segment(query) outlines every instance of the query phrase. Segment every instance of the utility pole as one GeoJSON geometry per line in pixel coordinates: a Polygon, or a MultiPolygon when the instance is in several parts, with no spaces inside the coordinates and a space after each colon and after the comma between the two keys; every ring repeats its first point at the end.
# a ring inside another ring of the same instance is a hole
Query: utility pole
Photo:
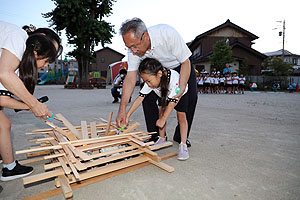
{"type": "Polygon", "coordinates": [[[283,48],[282,55],[284,61],[284,51],[285,37],[285,19],[283,22],[283,48]]]}
{"type": "MultiPolygon", "coordinates": [[[[279,36],[282,36],[283,37],[283,41],[282,44],[283,42],[282,53],[282,57],[284,61],[284,56],[285,42],[285,28],[286,30],[285,25],[285,20],[281,21],[277,21],[275,22],[283,23],[282,31],[279,31],[279,36]]],[[[279,28],[275,28],[273,30],[277,29],[279,28]]]]}

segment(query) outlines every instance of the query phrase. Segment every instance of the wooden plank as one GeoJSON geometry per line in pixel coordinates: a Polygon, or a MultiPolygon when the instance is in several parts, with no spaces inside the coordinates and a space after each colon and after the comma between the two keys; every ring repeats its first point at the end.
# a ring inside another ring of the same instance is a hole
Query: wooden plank
{"type": "Polygon", "coordinates": [[[109,121],[107,123],[105,135],[107,136],[110,130],[111,122],[113,114],[113,112],[111,112],[109,117],[109,121]]]}
{"type": "Polygon", "coordinates": [[[55,177],[60,175],[64,175],[65,172],[60,168],[52,171],[51,171],[38,174],[30,176],[25,177],[24,179],[23,177],[23,181],[24,185],[36,182],[50,178],[55,177]]]}
{"type": "Polygon", "coordinates": [[[173,145],[173,143],[168,141],[168,142],[163,143],[165,144],[155,145],[147,147],[148,148],[151,150],[157,150],[163,148],[168,147],[173,145]]]}
{"type": "Polygon", "coordinates": [[[152,159],[147,158],[149,157],[143,156],[138,156],[140,157],[133,158],[125,161],[121,161],[117,163],[110,164],[103,167],[91,169],[90,171],[86,172],[82,172],[80,176],[80,180],[84,180],[92,177],[97,176],[111,172],[117,170],[121,169],[148,161],[152,159]]]}
{"type": "Polygon", "coordinates": [[[143,147],[146,145],[144,144],[146,143],[142,142],[141,141],[131,137],[127,137],[130,138],[128,139],[135,143],[143,147]]]}
{"type": "MultiPolygon", "coordinates": [[[[26,133],[24,134],[26,135],[30,135],[43,134],[47,134],[52,132],[52,129],[46,128],[48,129],[43,129],[33,130],[32,132],[26,133]]],[[[106,124],[98,124],[97,123],[96,128],[105,128],[106,126],[106,124]]],[[[81,130],[81,126],[74,126],[76,130],[80,131],[81,130]]],[[[61,128],[65,131],[66,131],[70,130],[66,127],[63,127],[61,128]]],[[[88,126],[88,129],[90,129],[90,126],[88,126]]]]}
{"type": "Polygon", "coordinates": [[[107,148],[107,147],[119,145],[128,143],[129,142],[131,141],[127,139],[121,139],[119,140],[115,140],[106,142],[98,143],[90,145],[86,145],[81,147],[76,148],[82,151],[90,151],[99,149],[103,148],[107,148]]]}
{"type": "Polygon", "coordinates": [[[98,137],[97,133],[96,122],[92,122],[90,123],[91,131],[91,138],[97,138],[98,137]]]}
{"type": "MultiPolygon", "coordinates": [[[[111,172],[109,173],[94,177],[71,184],[71,188],[74,190],[88,185],[93,184],[97,182],[105,180],[112,177],[116,176],[147,166],[151,164],[150,162],[146,162],[142,163],[125,168],[111,172]]],[[[23,200],[34,200],[47,199],[51,197],[55,196],[62,193],[61,189],[59,188],[55,188],[50,190],[36,194],[23,198],[23,200]]],[[[166,155],[161,157],[162,159],[163,160],[171,158],[177,155],[178,154],[173,153],[172,154],[168,154],[166,155]]]]}
{"type": "Polygon", "coordinates": [[[168,173],[174,172],[175,169],[172,167],[166,164],[161,162],[157,162],[153,160],[149,160],[149,162],[161,168],[162,169],[163,169],[168,172],[170,172],[168,173]]]}
{"type": "Polygon", "coordinates": [[[122,135],[128,133],[132,132],[133,130],[137,128],[140,124],[141,123],[136,122],[136,123],[128,127],[129,128],[125,130],[121,133],[122,135]]]}
{"type": "Polygon", "coordinates": [[[133,146],[139,149],[144,152],[145,156],[146,156],[152,159],[153,160],[158,161],[156,162],[161,162],[161,159],[156,152],[154,152],[146,148],[140,147],[141,146],[137,145],[136,144],[131,142],[131,143],[128,144],[132,146],[133,146]]]}
{"type": "Polygon", "coordinates": [[[49,150],[44,150],[46,151],[42,151],[29,153],[26,154],[27,158],[35,157],[39,156],[46,155],[50,154],[52,152],[49,150]]]}
{"type": "Polygon", "coordinates": [[[54,154],[46,156],[44,156],[44,159],[51,159],[60,157],[65,156],[65,153],[60,153],[58,154],[54,154]]]}
{"type": "Polygon", "coordinates": [[[91,159],[98,158],[110,155],[117,153],[128,151],[129,151],[137,148],[133,146],[131,146],[127,147],[121,148],[114,150],[101,153],[94,154],[89,156],[91,159]]]}
{"type": "Polygon", "coordinates": [[[61,167],[61,166],[60,162],[51,162],[53,163],[46,164],[44,165],[44,169],[47,170],[53,169],[54,168],[61,167]]]}
{"type": "Polygon", "coordinates": [[[77,140],[77,139],[73,133],[71,132],[67,132],[63,130],[57,126],[50,122],[46,121],[45,123],[51,127],[56,131],[65,136],[71,141],[73,141],[77,140]]]}
{"type": "Polygon", "coordinates": [[[59,113],[60,114],[56,114],[55,117],[63,122],[64,125],[78,138],[76,139],[82,139],[82,137],[79,131],[66,119],[63,115],[59,113]]]}
{"type": "Polygon", "coordinates": [[[110,140],[126,138],[128,136],[130,136],[134,134],[138,134],[142,132],[131,132],[133,133],[129,133],[120,135],[107,136],[96,138],[81,140],[65,142],[61,142],[58,144],[72,144],[76,146],[87,144],[97,143],[100,142],[110,140]]]}
{"type": "Polygon", "coordinates": [[[24,160],[20,160],[19,163],[19,164],[24,165],[35,162],[37,162],[45,159],[42,157],[35,157],[37,158],[33,158],[24,160]]]}
{"type": "Polygon", "coordinates": [[[106,158],[99,159],[85,163],[83,163],[87,166],[85,167],[91,167],[106,163],[117,160],[125,158],[136,155],[143,153],[143,151],[139,150],[132,150],[132,151],[120,154],[115,156],[111,156],[106,158]]]}
{"type": "Polygon", "coordinates": [[[59,175],[58,178],[58,179],[60,183],[63,194],[65,198],[66,199],[71,198],[73,195],[72,190],[70,186],[67,178],[63,175],[59,175]]]}
{"type": "Polygon", "coordinates": [[[60,145],[56,145],[54,146],[50,146],[38,148],[33,149],[29,149],[17,151],[14,153],[19,154],[20,154],[32,152],[38,151],[51,150],[60,149],[63,147],[60,145]]]}
{"type": "Polygon", "coordinates": [[[81,131],[82,139],[88,139],[89,138],[88,135],[87,122],[85,121],[81,121],[81,131]]]}

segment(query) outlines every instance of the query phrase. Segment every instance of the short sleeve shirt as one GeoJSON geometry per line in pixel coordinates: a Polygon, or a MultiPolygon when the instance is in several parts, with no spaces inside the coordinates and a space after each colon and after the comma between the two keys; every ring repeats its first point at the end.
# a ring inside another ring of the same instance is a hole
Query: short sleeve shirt
{"type": "Polygon", "coordinates": [[[191,56],[192,54],[184,41],[177,31],[172,27],[168,25],[164,24],[160,24],[148,28],[148,32],[150,37],[151,43],[151,49],[146,52],[144,56],[140,57],[136,55],[135,56],[129,48],[128,53],[128,71],[134,71],[138,70],[139,65],[142,60],[146,58],[153,58],[159,61],[165,68],[173,69],[177,67],[191,56]]]}
{"type": "MultiPolygon", "coordinates": [[[[2,49],[6,49],[7,50],[13,54],[21,61],[24,52],[26,48],[26,41],[28,37],[27,33],[24,30],[17,26],[12,24],[1,21],[0,22],[0,56],[1,58],[2,49]]],[[[7,90],[4,86],[0,83],[0,90],[7,90]]],[[[17,74],[18,70],[16,70],[17,74]]]]}
{"type": "MultiPolygon", "coordinates": [[[[179,82],[179,74],[178,72],[174,70],[170,70],[168,76],[169,81],[169,85],[168,89],[169,89],[167,100],[170,101],[177,102],[177,100],[172,98],[172,97],[176,95],[176,87],[178,86],[179,82]]],[[[146,82],[140,92],[140,96],[144,97],[152,91],[154,91],[160,98],[161,96],[160,86],[159,88],[153,88],[149,87],[147,83],[146,82]]],[[[183,94],[184,95],[188,90],[188,85],[187,85],[185,90],[183,94]]]]}

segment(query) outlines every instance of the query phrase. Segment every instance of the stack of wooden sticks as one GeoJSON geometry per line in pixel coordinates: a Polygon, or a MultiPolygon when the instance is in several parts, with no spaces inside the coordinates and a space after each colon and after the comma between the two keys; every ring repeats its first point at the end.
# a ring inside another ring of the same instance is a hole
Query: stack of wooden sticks
{"type": "MultiPolygon", "coordinates": [[[[38,134],[44,136],[39,139],[31,140],[40,146],[24,150],[18,151],[15,154],[22,154],[26,153],[29,158],[19,162],[22,164],[26,164],[46,159],[51,161],[43,166],[46,172],[33,175],[23,178],[24,185],[34,183],[51,178],[55,178],[55,183],[56,187],[60,187],[66,199],[70,199],[73,195],[72,190],[72,184],[80,185],[83,181],[95,177],[102,176],[119,171],[123,169],[138,165],[142,163],[151,163],[169,172],[173,172],[175,168],[166,165],[154,150],[160,149],[165,147],[172,146],[172,142],[167,142],[162,145],[153,145],[153,142],[146,142],[151,137],[151,133],[141,131],[136,129],[139,124],[137,123],[131,125],[126,129],[119,131],[114,123],[111,122],[112,116],[112,112],[108,120],[93,118],[96,120],[101,121],[101,123],[91,122],[88,126],[86,121],[81,121],[81,126],[73,126],[62,114],[56,114],[54,118],[65,126],[60,127],[49,121],[45,123],[52,128],[36,130],[25,134],[38,134]]],[[[169,159],[177,154],[171,154],[164,157],[169,159]]]]}

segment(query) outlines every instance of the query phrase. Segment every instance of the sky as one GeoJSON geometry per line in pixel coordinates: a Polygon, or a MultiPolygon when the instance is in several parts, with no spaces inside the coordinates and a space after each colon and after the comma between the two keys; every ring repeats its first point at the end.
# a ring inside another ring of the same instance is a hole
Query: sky
{"type": "MultiPolygon", "coordinates": [[[[275,0],[270,1],[262,0],[240,1],[242,0],[211,0],[207,1],[193,0],[117,0],[114,4],[111,16],[104,19],[113,25],[116,33],[112,39],[112,44],[105,45],[127,56],[127,53],[122,38],[119,34],[119,29],[122,23],[127,19],[138,17],[143,20],[147,27],[158,24],[168,24],[174,27],[180,34],[185,42],[190,42],[197,36],[223,23],[228,19],[235,24],[259,37],[259,39],[254,40],[253,48],[262,53],[275,51],[282,49],[283,39],[278,32],[283,30],[283,20],[285,20],[285,49],[295,54],[300,55],[300,31],[299,14],[300,0],[287,0],[283,1],[275,0]]],[[[42,17],[41,13],[46,13],[52,11],[55,7],[53,1],[49,0],[0,0],[0,20],[15,24],[21,27],[25,25],[33,24],[37,27],[49,27],[50,23],[46,19],[42,17]]],[[[62,34],[64,50],[63,56],[72,49],[67,43],[67,38],[62,34]]],[[[98,45],[95,50],[101,49],[103,47],[98,45]]]]}

